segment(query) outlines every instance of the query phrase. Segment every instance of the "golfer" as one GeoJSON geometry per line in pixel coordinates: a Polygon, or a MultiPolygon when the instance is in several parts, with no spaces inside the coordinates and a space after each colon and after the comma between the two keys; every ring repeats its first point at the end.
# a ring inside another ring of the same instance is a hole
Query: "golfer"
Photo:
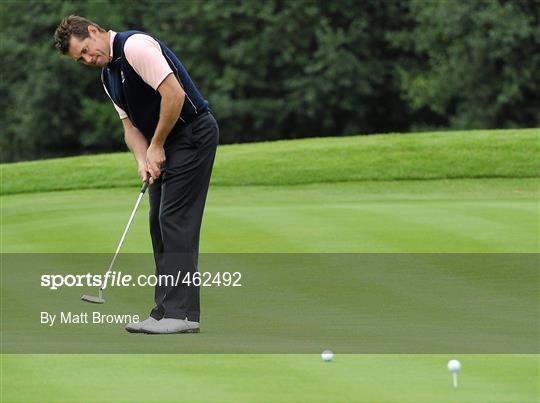
{"type": "MultiPolygon", "coordinates": [[[[182,279],[187,273],[192,274],[197,271],[200,228],[219,135],[218,124],[208,109],[208,103],[199,92],[178,57],[158,39],[139,31],[114,32],[104,30],[97,24],[82,17],[73,15],[63,19],[55,33],[55,46],[63,54],[88,66],[100,67],[103,86],[118,113],[123,125],[125,141],[135,158],[141,180],[149,180],[150,229],[157,274],[182,279]]],[[[133,333],[199,333],[200,311],[199,288],[189,283],[169,284],[157,284],[155,291],[155,305],[147,319],[141,322],[127,324],[126,330],[133,333]]]]}

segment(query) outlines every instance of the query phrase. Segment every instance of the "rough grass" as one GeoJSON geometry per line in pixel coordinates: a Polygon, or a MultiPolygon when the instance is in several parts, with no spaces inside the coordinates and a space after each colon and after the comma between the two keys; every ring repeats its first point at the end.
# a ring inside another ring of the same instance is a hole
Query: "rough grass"
{"type": "MultiPolygon", "coordinates": [[[[474,178],[523,178],[540,176],[540,129],[445,132],[321,138],[223,146],[219,148],[212,180],[213,185],[223,186],[268,185],[276,186],[334,182],[474,178]]],[[[11,194],[63,190],[139,186],[134,161],[129,153],[116,153],[7,164],[0,165],[1,174],[1,194],[11,194]]]]}

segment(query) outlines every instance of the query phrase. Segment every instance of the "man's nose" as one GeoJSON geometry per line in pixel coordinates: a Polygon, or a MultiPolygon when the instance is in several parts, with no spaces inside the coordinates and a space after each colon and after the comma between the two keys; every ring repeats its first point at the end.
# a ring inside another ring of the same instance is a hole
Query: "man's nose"
{"type": "Polygon", "coordinates": [[[92,58],[89,54],[84,54],[83,57],[85,63],[87,64],[91,64],[92,58]]]}

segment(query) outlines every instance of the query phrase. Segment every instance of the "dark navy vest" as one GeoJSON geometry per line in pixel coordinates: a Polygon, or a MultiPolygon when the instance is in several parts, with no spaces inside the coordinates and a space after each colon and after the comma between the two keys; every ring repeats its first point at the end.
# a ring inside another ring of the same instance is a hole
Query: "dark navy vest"
{"type": "MultiPolygon", "coordinates": [[[[102,81],[114,103],[125,111],[133,125],[138,128],[147,139],[151,141],[159,119],[161,97],[159,93],[146,83],[135,71],[124,56],[124,43],[131,35],[145,32],[135,31],[117,32],[113,42],[113,56],[110,64],[102,69],[102,81]]],[[[162,43],[156,39],[160,46],[162,53],[185,93],[185,98],[180,117],[168,138],[172,136],[200,115],[208,110],[208,103],[202,96],[190,78],[185,68],[175,54],[162,43]]]]}

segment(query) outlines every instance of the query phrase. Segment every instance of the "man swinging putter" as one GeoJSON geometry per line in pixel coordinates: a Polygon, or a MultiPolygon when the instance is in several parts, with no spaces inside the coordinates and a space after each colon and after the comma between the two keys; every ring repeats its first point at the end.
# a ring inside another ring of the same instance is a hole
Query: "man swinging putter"
{"type": "MultiPolygon", "coordinates": [[[[63,19],[55,33],[55,46],[62,53],[89,66],[100,67],[103,86],[117,111],[124,127],[125,142],[137,161],[138,173],[142,180],[149,180],[150,230],[157,275],[177,278],[179,271],[182,276],[197,272],[200,228],[219,135],[218,124],[208,109],[208,103],[201,95],[177,56],[159,40],[145,33],[137,31],[114,32],[104,30],[97,24],[82,17],[73,15],[63,19]]],[[[155,305],[147,319],[141,322],[127,324],[126,331],[134,333],[199,333],[200,311],[199,288],[191,284],[159,285],[155,287],[155,305]]]]}

